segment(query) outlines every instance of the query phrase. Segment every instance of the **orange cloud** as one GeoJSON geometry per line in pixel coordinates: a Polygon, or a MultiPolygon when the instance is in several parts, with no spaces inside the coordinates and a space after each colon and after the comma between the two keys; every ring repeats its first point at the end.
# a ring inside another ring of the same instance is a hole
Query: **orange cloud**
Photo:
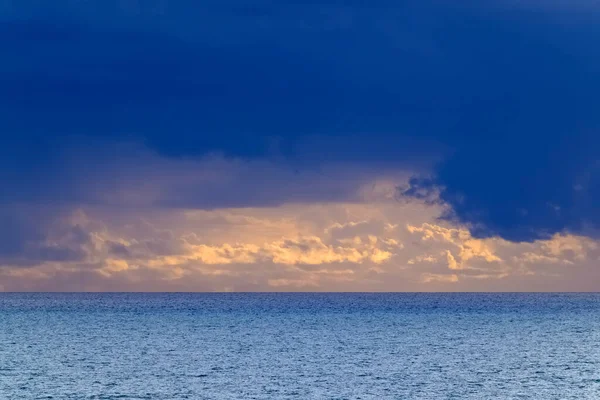
{"type": "Polygon", "coordinates": [[[12,264],[8,261],[0,262],[0,278],[4,290],[259,290],[408,291],[431,290],[509,290],[536,287],[552,289],[587,287],[587,282],[594,282],[600,247],[595,240],[569,235],[557,235],[548,240],[529,243],[511,243],[497,238],[475,239],[467,228],[436,220],[442,210],[437,206],[389,201],[371,203],[290,204],[276,207],[205,210],[162,210],[154,214],[141,210],[114,215],[103,210],[88,209],[61,216],[57,223],[50,224],[43,242],[27,244],[37,249],[35,258],[12,264]]]}

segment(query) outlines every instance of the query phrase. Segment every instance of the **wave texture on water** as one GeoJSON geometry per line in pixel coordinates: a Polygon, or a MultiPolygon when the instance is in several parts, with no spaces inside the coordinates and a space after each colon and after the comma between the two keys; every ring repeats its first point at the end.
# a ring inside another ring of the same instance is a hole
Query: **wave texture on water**
{"type": "Polygon", "coordinates": [[[600,294],[146,294],[0,294],[0,399],[434,399],[599,399],[600,395],[600,294]]]}

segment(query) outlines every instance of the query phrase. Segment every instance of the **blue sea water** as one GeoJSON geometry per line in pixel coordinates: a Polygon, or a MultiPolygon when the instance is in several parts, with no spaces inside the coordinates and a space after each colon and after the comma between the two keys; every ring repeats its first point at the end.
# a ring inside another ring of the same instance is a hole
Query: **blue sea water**
{"type": "Polygon", "coordinates": [[[596,294],[0,294],[0,399],[545,399],[600,399],[600,295],[596,294]]]}

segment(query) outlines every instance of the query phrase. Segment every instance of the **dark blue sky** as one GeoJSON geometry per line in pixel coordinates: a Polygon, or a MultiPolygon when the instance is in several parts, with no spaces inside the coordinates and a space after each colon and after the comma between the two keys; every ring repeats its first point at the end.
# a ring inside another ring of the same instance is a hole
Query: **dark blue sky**
{"type": "MultiPolygon", "coordinates": [[[[338,161],[358,168],[412,168],[419,171],[407,196],[437,188],[452,210],[448,217],[471,225],[476,236],[499,235],[510,240],[529,241],[563,231],[595,236],[600,223],[600,52],[600,7],[591,1],[466,1],[458,3],[427,0],[411,2],[320,1],[302,2],[238,1],[63,1],[50,3],[24,0],[0,4],[0,128],[2,132],[0,171],[5,202],[55,203],[91,201],[78,182],[118,172],[105,166],[122,143],[136,141],[166,159],[199,158],[212,152],[247,160],[272,160],[287,168],[318,168],[338,161]],[[434,168],[423,172],[421,166],[434,161],[434,168]]],[[[144,162],[131,155],[131,164],[144,162]]]]}

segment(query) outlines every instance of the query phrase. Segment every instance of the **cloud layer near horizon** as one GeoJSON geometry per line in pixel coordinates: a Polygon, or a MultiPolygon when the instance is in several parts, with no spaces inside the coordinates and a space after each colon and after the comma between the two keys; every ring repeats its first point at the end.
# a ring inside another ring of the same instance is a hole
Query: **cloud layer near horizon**
{"type": "Polygon", "coordinates": [[[220,208],[209,210],[129,208],[117,212],[104,206],[61,211],[46,209],[41,219],[21,207],[1,216],[3,221],[14,227],[13,240],[0,249],[0,282],[4,291],[374,291],[530,291],[594,290],[598,275],[596,265],[600,258],[600,243],[584,237],[558,234],[549,239],[526,243],[512,243],[499,238],[481,239],[473,237],[467,228],[439,220],[445,206],[415,200],[399,201],[389,192],[375,185],[365,200],[359,202],[293,203],[261,208],[220,208]]]}

